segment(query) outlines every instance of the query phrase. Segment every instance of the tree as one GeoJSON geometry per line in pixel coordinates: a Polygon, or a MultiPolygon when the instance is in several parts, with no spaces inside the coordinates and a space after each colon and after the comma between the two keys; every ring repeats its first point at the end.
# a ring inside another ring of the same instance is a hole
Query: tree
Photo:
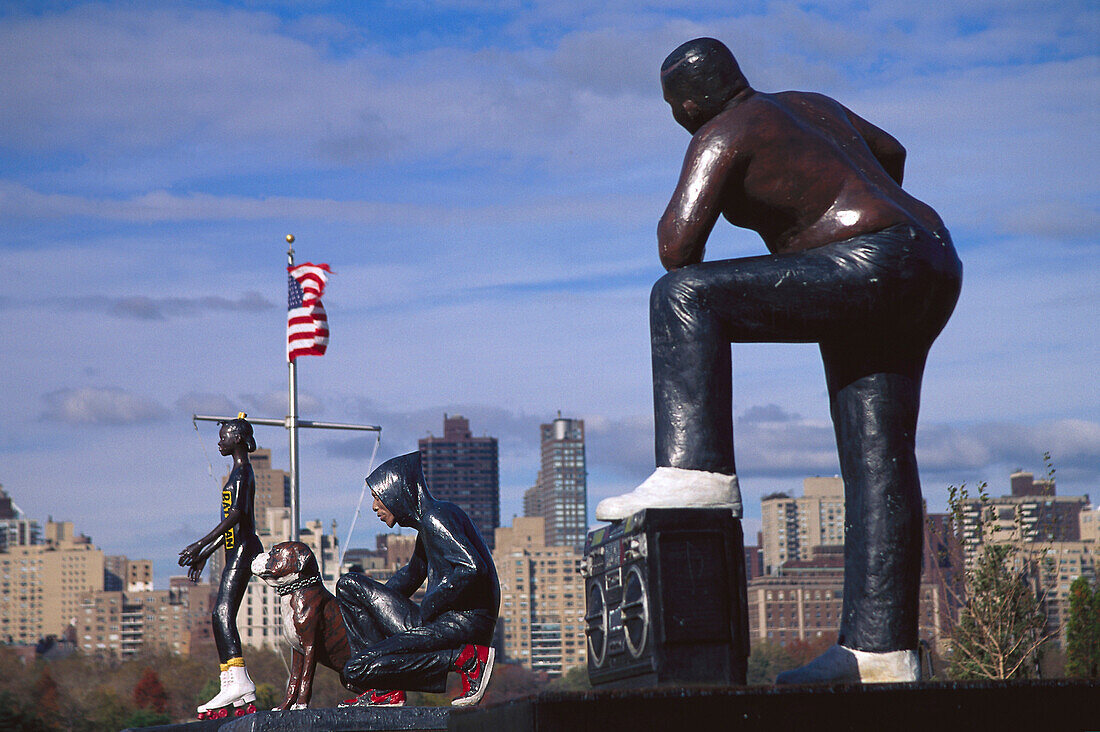
{"type": "Polygon", "coordinates": [[[835,643],[835,637],[824,635],[806,640],[794,639],[787,642],[784,647],[786,652],[790,657],[793,664],[792,668],[797,668],[806,665],[823,653],[835,643]]]}
{"type": "Polygon", "coordinates": [[[112,689],[105,687],[99,687],[89,695],[85,709],[85,717],[82,721],[86,729],[95,730],[118,730],[127,728],[127,721],[134,710],[112,689]]]}
{"type": "Polygon", "coordinates": [[[967,539],[970,552],[963,573],[963,587],[958,620],[952,629],[951,675],[955,678],[978,678],[1001,679],[1026,677],[1038,669],[1041,646],[1054,635],[1046,633],[1045,592],[1039,580],[1046,550],[1025,540],[1021,514],[1017,510],[1012,527],[999,526],[996,514],[990,506],[985,482],[978,484],[976,501],[972,500],[965,486],[950,486],[948,503],[956,531],[961,532],[966,525],[974,532],[967,539]]]}
{"type": "Polygon", "coordinates": [[[48,721],[58,721],[61,715],[59,687],[50,672],[49,666],[43,664],[41,673],[33,686],[33,696],[39,716],[48,721]]]}
{"type": "Polygon", "coordinates": [[[136,710],[127,717],[124,723],[125,728],[136,728],[165,725],[172,721],[170,717],[167,713],[155,711],[151,709],[143,708],[136,710]]]}
{"type": "Polygon", "coordinates": [[[133,689],[133,698],[135,706],[139,709],[150,709],[158,713],[166,713],[168,706],[168,695],[157,674],[153,669],[146,667],[141,678],[133,689]]]}
{"type": "Polygon", "coordinates": [[[1071,584],[1069,597],[1070,605],[1066,633],[1066,664],[1065,671],[1067,676],[1095,679],[1100,677],[1100,585],[1094,591],[1085,577],[1079,577],[1071,584]]]}
{"type": "Polygon", "coordinates": [[[7,691],[0,691],[0,730],[9,730],[23,732],[47,732],[56,728],[44,721],[36,714],[29,703],[18,698],[17,694],[7,691]]]}
{"type": "Polygon", "coordinates": [[[747,684],[752,685],[769,685],[774,684],[778,673],[795,668],[799,665],[793,659],[790,652],[781,644],[768,640],[763,640],[753,643],[747,666],[747,684]]]}
{"type": "Polygon", "coordinates": [[[546,690],[561,691],[587,691],[593,689],[588,674],[587,666],[583,665],[578,665],[567,670],[561,677],[551,680],[546,686],[546,690]]]}

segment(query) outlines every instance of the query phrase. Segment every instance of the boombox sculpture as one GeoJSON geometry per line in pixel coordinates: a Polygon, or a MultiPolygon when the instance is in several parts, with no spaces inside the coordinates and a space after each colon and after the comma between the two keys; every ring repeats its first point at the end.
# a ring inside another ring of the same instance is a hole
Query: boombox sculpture
{"type": "Polygon", "coordinates": [[[740,523],[728,509],[647,509],[613,526],[590,532],[586,546],[585,576],[588,671],[592,685],[624,687],[655,685],[668,682],[744,684],[748,651],[743,542],[740,523]]]}

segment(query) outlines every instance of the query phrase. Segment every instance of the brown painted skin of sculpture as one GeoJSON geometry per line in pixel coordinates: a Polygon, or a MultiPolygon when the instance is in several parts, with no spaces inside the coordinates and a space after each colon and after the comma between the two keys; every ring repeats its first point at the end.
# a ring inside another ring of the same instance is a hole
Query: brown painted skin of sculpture
{"type": "MultiPolygon", "coordinates": [[[[308,706],[311,699],[316,666],[320,664],[341,673],[349,658],[349,649],[344,622],[335,598],[321,583],[317,582],[287,592],[283,609],[284,637],[292,647],[292,660],[284,700],[275,710],[285,710],[297,706],[308,706]]],[[[272,547],[262,568],[255,575],[270,583],[289,577],[300,579],[316,578],[319,574],[316,557],[306,544],[287,540],[272,547]]]]}
{"type": "Polygon", "coordinates": [[[322,585],[315,585],[290,595],[291,622],[299,629],[308,629],[308,637],[303,639],[303,651],[294,650],[286,694],[283,702],[276,710],[284,710],[296,705],[308,706],[312,696],[312,687],[316,665],[319,663],[341,673],[349,658],[349,651],[342,618],[334,598],[322,585]]]}
{"type": "Polygon", "coordinates": [[[675,120],[693,134],[676,189],[658,227],[659,255],[668,271],[702,261],[708,236],[721,212],[732,224],[759,232],[771,253],[796,252],[909,223],[931,232],[944,227],[940,218],[930,207],[901,190],[906,150],[893,137],[824,95],[801,92],[761,93],[744,84],[730,88],[730,98],[712,119],[701,119],[696,102],[664,87],[675,120]]]}

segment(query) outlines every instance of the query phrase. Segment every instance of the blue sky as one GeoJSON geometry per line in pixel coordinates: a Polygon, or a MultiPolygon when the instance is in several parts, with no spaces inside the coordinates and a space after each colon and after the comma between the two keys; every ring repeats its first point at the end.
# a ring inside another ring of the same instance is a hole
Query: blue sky
{"type": "MultiPolygon", "coordinates": [[[[918,446],[924,491],[932,507],[942,507],[947,484],[986,479],[999,494],[1014,467],[1042,472],[1042,452],[1052,451],[1062,492],[1100,496],[1100,400],[1097,387],[1098,160],[1100,13],[1092,3],[977,1],[941,8],[907,2],[609,2],[317,2],[5,3],[0,8],[0,247],[7,286],[0,295],[0,482],[30,516],[73,521],[108,552],[155,559],[158,584],[172,572],[171,557],[216,521],[217,497],[203,448],[222,475],[213,426],[191,427],[192,411],[285,415],[283,236],[296,234],[299,259],[328,262],[335,270],[326,299],[333,335],[328,356],[301,361],[302,416],[384,425],[380,459],[414,449],[417,436],[441,432],[444,412],[466,414],[474,431],[501,439],[502,515],[513,516],[537,471],[538,424],[560,411],[588,423],[589,502],[630,489],[653,468],[647,308],[648,288],[660,274],[654,230],[676,179],[688,139],[662,102],[656,73],[665,54],[687,39],[705,34],[727,41],[756,89],[824,91],[896,136],[909,149],[906,188],[938,210],[953,232],[965,269],[964,294],[928,362],[918,446]]],[[[813,346],[735,345],[736,449],[750,532],[759,520],[759,496],[774,490],[799,490],[802,477],[838,471],[819,358],[813,346]]],[[[341,433],[302,433],[302,519],[336,519],[343,540],[370,456],[370,440],[341,433]]],[[[720,223],[707,250],[712,259],[763,253],[758,237],[720,223]]],[[[285,465],[285,432],[260,428],[259,439],[285,465]]],[[[361,520],[354,544],[368,543],[376,525],[361,520]]]]}

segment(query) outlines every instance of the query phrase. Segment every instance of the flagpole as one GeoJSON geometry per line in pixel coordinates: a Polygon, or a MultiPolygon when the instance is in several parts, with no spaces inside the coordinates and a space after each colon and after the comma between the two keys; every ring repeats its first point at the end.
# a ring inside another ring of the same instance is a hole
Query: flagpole
{"type": "MultiPolygon", "coordinates": [[[[289,433],[290,501],[291,527],[291,535],[288,539],[298,542],[300,535],[299,475],[298,434],[298,399],[296,359],[288,359],[289,383],[289,391],[288,395],[289,409],[286,425],[289,433]]],[[[288,246],[287,256],[288,260],[288,267],[294,267],[294,253],[293,246],[295,236],[287,234],[286,239],[288,246]]]]}

